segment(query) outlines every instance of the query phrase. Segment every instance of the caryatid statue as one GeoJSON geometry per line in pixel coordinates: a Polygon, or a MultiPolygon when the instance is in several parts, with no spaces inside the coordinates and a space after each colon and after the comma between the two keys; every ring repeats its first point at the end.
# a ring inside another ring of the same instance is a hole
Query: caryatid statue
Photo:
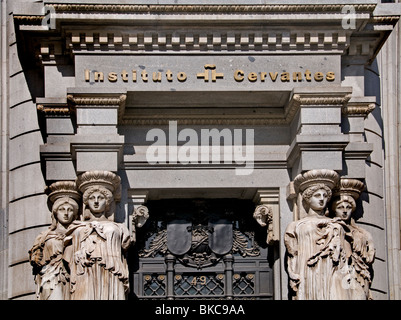
{"type": "Polygon", "coordinates": [[[126,251],[130,245],[130,233],[124,224],[114,222],[115,199],[119,197],[121,185],[120,177],[109,171],[92,171],[83,173],[77,178],[76,183],[79,189],[83,194],[83,221],[75,222],[68,228],[66,241],[65,258],[69,263],[70,270],[71,294],[71,300],[125,300],[129,291],[128,267],[125,255],[126,251]]]}
{"type": "Polygon", "coordinates": [[[348,239],[352,248],[352,253],[348,268],[347,276],[343,278],[342,285],[344,299],[357,300],[361,300],[372,299],[370,288],[372,278],[371,269],[375,256],[375,250],[371,234],[367,231],[357,225],[353,216],[357,206],[356,201],[359,197],[365,186],[361,181],[354,179],[341,179],[339,184],[334,193],[332,205],[332,209],[335,217],[340,218],[347,224],[349,236],[348,239]]]}
{"type": "Polygon", "coordinates": [[[303,217],[299,220],[291,222],[286,229],[284,240],[287,250],[288,257],[287,271],[289,276],[290,286],[294,293],[294,298],[300,300],[325,300],[336,299],[333,287],[339,282],[335,279],[342,276],[338,274],[338,269],[342,267],[350,253],[349,246],[345,240],[344,224],[341,219],[334,220],[328,217],[327,205],[332,195],[332,191],[338,182],[340,177],[336,171],[325,169],[313,170],[297,176],[294,180],[294,187],[299,196],[299,208],[304,211],[303,217]]]}
{"type": "Polygon", "coordinates": [[[45,190],[48,194],[48,206],[51,213],[52,222],[49,228],[38,236],[29,252],[29,259],[32,266],[35,277],[37,299],[42,300],[68,300],[70,296],[69,283],[69,274],[66,268],[63,260],[64,240],[67,229],[72,222],[78,218],[79,204],[81,196],[76,189],[75,182],[69,181],[61,181],[52,184],[45,190]]]}

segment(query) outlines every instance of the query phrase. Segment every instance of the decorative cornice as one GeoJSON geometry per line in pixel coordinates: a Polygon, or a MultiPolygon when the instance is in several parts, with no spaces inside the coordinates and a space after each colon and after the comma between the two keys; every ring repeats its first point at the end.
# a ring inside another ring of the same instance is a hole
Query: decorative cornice
{"type": "Polygon", "coordinates": [[[75,96],[71,94],[67,95],[67,99],[74,107],[78,106],[82,107],[97,106],[111,106],[118,107],[119,120],[120,118],[121,120],[125,112],[125,105],[127,97],[126,94],[119,94],[116,96],[75,96]]]}
{"type": "Polygon", "coordinates": [[[344,106],[350,99],[352,94],[340,93],[334,96],[322,96],[322,92],[317,95],[307,94],[294,94],[291,100],[283,110],[283,112],[268,116],[263,117],[263,116],[256,117],[253,115],[244,115],[240,117],[228,116],[221,116],[199,115],[195,116],[187,115],[181,115],[177,114],[166,116],[160,116],[156,118],[147,116],[137,115],[123,114],[119,121],[119,125],[168,125],[169,121],[176,120],[181,125],[274,125],[278,126],[289,125],[300,106],[314,106],[318,107],[327,106],[344,106]]]}
{"type": "Polygon", "coordinates": [[[293,101],[298,104],[301,105],[314,105],[318,106],[327,105],[343,105],[348,102],[351,98],[352,94],[347,94],[343,96],[316,96],[308,95],[294,94],[293,97],[293,101]]]}
{"type": "Polygon", "coordinates": [[[318,107],[327,106],[334,106],[332,105],[342,106],[346,104],[351,98],[352,94],[347,94],[345,93],[334,96],[322,96],[322,94],[317,95],[309,94],[299,94],[295,93],[285,109],[285,118],[289,124],[293,117],[301,105],[302,106],[314,106],[318,107]]]}
{"type": "Polygon", "coordinates": [[[76,110],[75,106],[73,104],[69,103],[38,103],[36,107],[38,111],[42,112],[46,115],[59,116],[67,116],[73,114],[75,114],[76,110]]]}
{"type": "Polygon", "coordinates": [[[375,109],[376,105],[375,103],[363,104],[358,104],[350,103],[347,105],[343,106],[342,111],[343,114],[349,116],[361,116],[366,117],[375,109]]]}
{"type": "Polygon", "coordinates": [[[349,47],[350,33],[343,30],[323,30],[311,32],[305,29],[298,29],[294,31],[275,31],[263,32],[259,30],[235,32],[231,30],[219,29],[204,31],[197,29],[189,29],[179,32],[167,29],[150,31],[138,27],[135,31],[110,31],[98,29],[81,31],[73,30],[67,30],[66,47],[74,51],[97,52],[101,50],[118,50],[118,52],[164,52],[169,51],[178,52],[182,51],[189,52],[224,51],[232,52],[234,51],[243,52],[244,50],[267,51],[271,54],[290,51],[304,54],[309,51],[321,51],[325,53],[329,50],[342,53],[349,47]]]}
{"type": "Polygon", "coordinates": [[[49,106],[45,106],[41,104],[38,104],[37,106],[37,110],[42,112],[46,114],[61,115],[66,115],[71,114],[72,109],[71,111],[70,107],[61,107],[49,106]]]}
{"type": "MultiPolygon", "coordinates": [[[[113,4],[48,4],[58,12],[105,12],[128,13],[169,13],[173,12],[180,13],[242,13],[289,12],[340,12],[345,5],[346,4],[339,4],[335,5],[331,4],[325,5],[318,5],[314,4],[308,5],[127,5],[121,4],[117,5],[113,4]]],[[[353,6],[356,11],[373,12],[377,4],[357,4],[353,6]]]]}
{"type": "Polygon", "coordinates": [[[126,95],[123,94],[118,97],[108,97],[110,96],[102,97],[76,97],[72,95],[67,95],[67,99],[76,105],[83,105],[87,106],[94,105],[119,105],[126,102],[126,95]]]}
{"type": "Polygon", "coordinates": [[[179,125],[275,125],[279,126],[284,125],[288,125],[287,119],[281,118],[260,118],[262,117],[255,118],[251,118],[241,117],[237,118],[227,117],[226,118],[220,117],[198,117],[184,116],[177,116],[166,118],[159,118],[137,117],[128,118],[124,117],[119,121],[120,125],[168,125],[171,120],[177,121],[179,125]]]}

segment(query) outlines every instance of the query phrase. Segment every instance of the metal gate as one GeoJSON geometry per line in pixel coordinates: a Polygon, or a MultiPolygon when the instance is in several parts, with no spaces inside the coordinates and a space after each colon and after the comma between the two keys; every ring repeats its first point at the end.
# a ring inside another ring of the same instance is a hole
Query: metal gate
{"type": "Polygon", "coordinates": [[[169,200],[149,201],[147,205],[151,214],[145,226],[137,232],[137,244],[131,252],[129,261],[133,296],[140,299],[189,299],[193,298],[252,299],[273,299],[273,271],[271,267],[273,255],[266,244],[266,230],[260,227],[252,217],[255,206],[251,201],[232,199],[199,199],[181,200],[169,200]]]}

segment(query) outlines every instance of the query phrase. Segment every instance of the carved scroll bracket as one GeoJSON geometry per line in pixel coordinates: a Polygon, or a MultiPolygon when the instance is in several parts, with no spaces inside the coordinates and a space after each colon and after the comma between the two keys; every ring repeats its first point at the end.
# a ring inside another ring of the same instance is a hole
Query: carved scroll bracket
{"type": "Polygon", "coordinates": [[[131,205],[133,208],[129,221],[129,225],[131,237],[131,240],[134,244],[136,241],[136,229],[142,227],[146,222],[149,217],[149,212],[148,208],[144,204],[146,203],[148,196],[148,191],[146,190],[136,191],[138,190],[128,191],[128,205],[131,205]]]}
{"type": "Polygon", "coordinates": [[[280,229],[279,220],[280,222],[279,211],[279,195],[278,190],[273,189],[271,190],[268,189],[264,190],[258,190],[255,195],[254,202],[259,205],[255,209],[253,216],[256,221],[263,227],[267,226],[267,244],[272,245],[278,241],[279,241],[280,229]]]}

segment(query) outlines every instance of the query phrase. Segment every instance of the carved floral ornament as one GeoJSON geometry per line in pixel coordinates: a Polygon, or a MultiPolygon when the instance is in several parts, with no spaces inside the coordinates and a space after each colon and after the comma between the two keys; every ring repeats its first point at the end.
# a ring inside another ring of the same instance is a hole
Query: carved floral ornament
{"type": "Polygon", "coordinates": [[[374,260],[375,252],[372,237],[368,232],[357,225],[352,215],[356,208],[358,199],[365,186],[361,181],[354,179],[341,179],[335,171],[324,169],[309,171],[296,177],[293,183],[298,198],[294,210],[300,211],[293,216],[301,218],[290,223],[286,228],[284,242],[287,249],[287,271],[291,290],[294,299],[303,300],[314,300],[318,299],[335,300],[362,300],[371,299],[370,287],[372,279],[372,264],[374,260]],[[332,200],[330,209],[328,203],[332,200]]]}
{"type": "MultiPolygon", "coordinates": [[[[29,252],[29,259],[33,268],[37,290],[37,299],[42,300],[120,300],[125,299],[129,291],[128,270],[125,254],[128,248],[132,243],[132,238],[125,224],[114,222],[115,202],[121,199],[121,178],[114,173],[106,171],[90,171],[78,176],[75,182],[69,181],[60,181],[54,183],[46,189],[48,196],[48,205],[52,213],[52,223],[48,230],[41,233],[36,239],[33,246],[29,252]]],[[[134,220],[135,227],[141,227],[147,219],[148,214],[143,214],[138,218],[134,220]]]]}

